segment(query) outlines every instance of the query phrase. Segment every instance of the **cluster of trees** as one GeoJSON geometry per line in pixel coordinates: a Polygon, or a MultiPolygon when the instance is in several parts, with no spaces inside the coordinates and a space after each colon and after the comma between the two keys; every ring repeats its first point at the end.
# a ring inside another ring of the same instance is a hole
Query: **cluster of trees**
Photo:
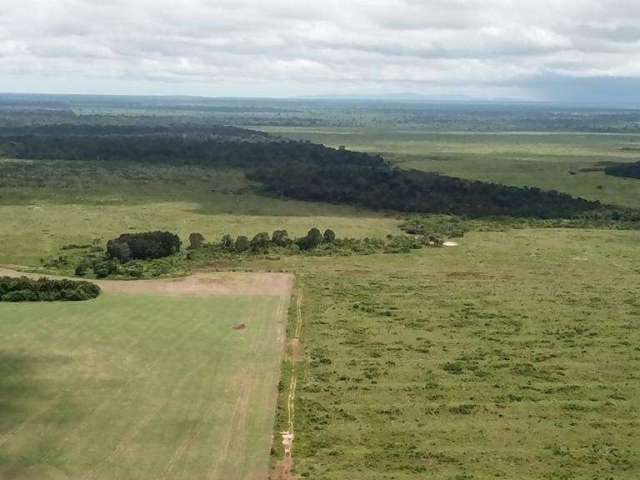
{"type": "Polygon", "coordinates": [[[437,213],[476,216],[492,216],[501,215],[546,218],[569,217],[589,211],[602,208],[601,204],[554,191],[544,191],[537,188],[522,188],[484,182],[467,180],[414,170],[402,170],[385,163],[328,165],[318,166],[297,162],[293,162],[283,167],[255,169],[249,177],[262,183],[269,194],[305,200],[352,204],[374,209],[395,210],[404,212],[437,213]]]}
{"type": "Polygon", "coordinates": [[[94,127],[98,133],[87,133],[88,127],[43,127],[28,135],[2,135],[0,130],[0,149],[9,157],[31,159],[58,159],[84,161],[126,161],[144,163],[177,163],[215,165],[245,168],[282,164],[295,159],[311,163],[369,163],[374,158],[367,154],[332,149],[308,142],[286,141],[258,132],[230,127],[220,127],[162,130],[130,127],[128,134],[118,133],[123,127],[94,127]]]}
{"type": "Polygon", "coordinates": [[[177,163],[190,163],[236,167],[246,171],[250,179],[262,182],[265,193],[297,199],[357,205],[369,208],[421,213],[438,213],[477,216],[507,216],[536,218],[569,218],[582,213],[603,208],[601,204],[554,191],[544,191],[537,188],[522,188],[456,178],[432,173],[394,168],[380,156],[350,151],[344,148],[334,149],[308,142],[289,141],[232,127],[210,127],[211,131],[201,128],[171,130],[158,127],[113,127],[59,126],[40,128],[30,135],[0,136],[0,147],[6,154],[20,158],[177,163]]]}
{"type": "MultiPolygon", "coordinates": [[[[304,237],[290,238],[287,230],[276,230],[270,235],[266,232],[260,232],[250,239],[246,236],[240,235],[235,238],[228,234],[223,236],[220,242],[211,244],[211,246],[222,251],[230,253],[251,253],[262,254],[267,253],[275,248],[293,248],[300,251],[310,251],[324,244],[329,245],[335,244],[337,240],[335,232],[330,229],[326,229],[323,234],[319,229],[314,227],[304,237]]],[[[190,236],[190,249],[195,250],[205,246],[205,238],[199,233],[192,233],[190,236]]]]}
{"type": "Polygon", "coordinates": [[[60,280],[53,280],[45,278],[41,278],[36,280],[25,277],[16,278],[8,277],[0,277],[0,302],[33,302],[56,301],[81,301],[96,298],[100,293],[100,288],[96,285],[92,283],[84,281],[60,280]]]}
{"type": "Polygon", "coordinates": [[[180,250],[181,244],[180,238],[176,235],[166,231],[153,231],[155,232],[133,233],[123,234],[113,240],[108,241],[106,249],[108,259],[116,259],[123,263],[133,260],[143,260],[160,258],[169,256],[175,254],[180,250]]]}
{"type": "Polygon", "coordinates": [[[610,166],[607,166],[604,170],[606,174],[614,176],[632,178],[640,179],[640,161],[635,163],[618,164],[610,166]]]}
{"type": "Polygon", "coordinates": [[[270,253],[289,254],[309,253],[313,255],[337,255],[387,253],[404,253],[427,246],[434,247],[442,246],[442,240],[433,235],[417,235],[413,236],[401,235],[396,236],[388,235],[386,239],[364,238],[365,239],[338,238],[332,229],[326,229],[323,233],[317,228],[311,228],[305,236],[296,238],[290,238],[286,230],[276,230],[270,235],[265,232],[258,233],[252,238],[242,235],[235,238],[230,235],[224,235],[219,242],[205,243],[204,238],[201,234],[195,233],[190,236],[191,241],[189,258],[194,259],[200,256],[194,255],[197,251],[204,252],[204,257],[209,256],[213,258],[230,254],[266,254],[270,253]]]}

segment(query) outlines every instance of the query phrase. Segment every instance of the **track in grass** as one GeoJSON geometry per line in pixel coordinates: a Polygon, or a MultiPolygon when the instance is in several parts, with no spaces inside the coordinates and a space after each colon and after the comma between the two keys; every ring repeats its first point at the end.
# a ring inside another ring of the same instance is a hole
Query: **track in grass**
{"type": "Polygon", "coordinates": [[[72,303],[0,304],[0,403],[0,478],[5,479],[212,479],[255,479],[267,477],[276,394],[284,338],[285,318],[292,279],[282,274],[279,289],[266,290],[266,295],[257,295],[254,289],[260,275],[211,274],[208,285],[221,285],[224,279],[236,285],[236,292],[220,291],[221,295],[203,294],[165,295],[153,289],[128,294],[107,289],[96,301],[72,303]],[[232,328],[244,323],[245,329],[232,328]]]}

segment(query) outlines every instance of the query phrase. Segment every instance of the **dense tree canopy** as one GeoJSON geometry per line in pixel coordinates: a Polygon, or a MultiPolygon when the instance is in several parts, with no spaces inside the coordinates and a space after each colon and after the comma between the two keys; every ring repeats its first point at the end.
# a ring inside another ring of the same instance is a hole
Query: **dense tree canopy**
{"type": "MultiPolygon", "coordinates": [[[[247,172],[250,178],[262,183],[265,193],[299,199],[357,205],[369,208],[408,212],[457,214],[477,216],[496,215],[548,218],[566,218],[603,208],[600,204],[553,191],[543,191],[537,188],[521,188],[476,181],[471,181],[425,172],[398,169],[389,164],[380,156],[350,151],[344,148],[334,149],[308,142],[288,141],[262,133],[230,127],[202,127],[169,129],[157,127],[122,127],[56,126],[36,129],[24,135],[0,134],[0,150],[17,158],[150,162],[159,163],[190,163],[241,168],[247,172]]],[[[128,252],[113,246],[113,257],[126,259],[128,252]]],[[[141,258],[130,243],[131,258],[141,258]]]]}
{"type": "Polygon", "coordinates": [[[635,178],[640,179],[640,162],[635,162],[637,163],[618,164],[606,167],[604,172],[609,175],[622,177],[635,178]]]}
{"type": "Polygon", "coordinates": [[[0,277],[0,302],[76,301],[88,300],[97,297],[100,293],[100,288],[96,285],[92,283],[84,281],[62,280],[54,280],[43,278],[36,280],[25,277],[16,278],[8,277],[0,277]]]}
{"type": "Polygon", "coordinates": [[[180,238],[176,235],[169,232],[156,231],[152,232],[125,234],[120,235],[117,239],[111,240],[107,243],[107,256],[113,259],[117,259],[122,262],[127,262],[131,260],[138,259],[142,260],[159,258],[169,256],[179,251],[181,244],[180,238]]]}

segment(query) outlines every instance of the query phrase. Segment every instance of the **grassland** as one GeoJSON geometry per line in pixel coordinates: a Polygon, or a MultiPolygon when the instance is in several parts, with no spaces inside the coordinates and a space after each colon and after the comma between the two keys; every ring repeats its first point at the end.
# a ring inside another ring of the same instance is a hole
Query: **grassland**
{"type": "MultiPolygon", "coordinates": [[[[302,293],[303,353],[297,352],[294,462],[296,472],[314,480],[443,479],[637,479],[640,475],[640,369],[638,231],[520,229],[503,232],[471,232],[457,248],[421,250],[410,254],[337,257],[294,256],[245,262],[241,268],[294,271],[302,293]]],[[[248,402],[255,427],[245,424],[247,444],[238,451],[261,451],[253,457],[227,457],[219,440],[231,427],[223,413],[233,410],[241,371],[261,371],[264,357],[275,363],[275,354],[264,345],[273,334],[273,300],[261,298],[189,299],[111,295],[82,305],[0,306],[1,367],[10,374],[0,377],[0,392],[5,400],[1,425],[0,478],[198,478],[202,471],[234,478],[253,478],[248,472],[265,468],[267,448],[254,442],[272,411],[257,395],[248,402]],[[259,344],[262,353],[249,359],[243,341],[259,344]],[[241,334],[229,328],[238,321],[251,326],[241,334]],[[6,432],[16,432],[15,441],[7,442],[6,432]]],[[[381,236],[397,232],[398,217],[363,210],[258,197],[237,170],[213,171],[196,167],[102,166],[90,163],[6,161],[0,183],[0,263],[37,265],[40,257],[57,253],[62,245],[110,238],[128,230],[170,229],[185,237],[194,230],[210,238],[285,228],[300,236],[311,226],[332,227],[339,236],[381,236]]],[[[640,142],[634,135],[466,134],[285,127],[270,130],[331,145],[383,153],[399,165],[472,178],[551,188],[593,199],[636,207],[640,204],[640,181],[581,171],[601,161],[636,161],[636,153],[621,148],[640,142]]],[[[282,389],[275,432],[286,429],[286,388],[282,389]]],[[[276,442],[273,462],[283,456],[276,442]]],[[[291,372],[285,363],[283,387],[291,372]]]]}
{"type": "Polygon", "coordinates": [[[556,190],[593,200],[636,208],[640,203],[640,183],[634,179],[613,178],[602,171],[594,171],[600,162],[626,162],[637,161],[640,157],[635,147],[640,145],[640,136],[631,134],[519,133],[479,133],[459,132],[443,133],[346,129],[278,128],[272,127],[266,129],[274,133],[317,142],[336,147],[343,145],[356,150],[382,153],[385,157],[403,168],[412,168],[465,178],[500,183],[517,186],[534,186],[549,190],[556,190]]]}
{"type": "Polygon", "coordinates": [[[215,170],[191,166],[146,166],[129,164],[106,166],[87,162],[37,162],[4,160],[2,166],[4,175],[0,179],[0,259],[0,264],[38,265],[40,259],[56,253],[63,245],[87,243],[100,238],[103,242],[124,232],[166,229],[186,237],[193,232],[199,232],[209,239],[219,239],[224,233],[250,235],[263,231],[270,232],[285,226],[293,236],[302,236],[312,227],[333,228],[343,236],[381,236],[397,231],[397,217],[353,208],[267,198],[252,193],[241,171],[215,170]]]}
{"type": "Polygon", "coordinates": [[[312,479],[512,479],[636,479],[640,471],[640,352],[637,250],[638,232],[530,230],[467,234],[459,248],[421,251],[405,255],[306,259],[301,266],[294,258],[288,268],[298,271],[304,294],[302,308],[306,360],[298,365],[295,460],[297,473],[312,479]]]}
{"type": "Polygon", "coordinates": [[[106,293],[95,301],[76,303],[0,304],[0,478],[8,480],[77,479],[198,479],[265,478],[268,468],[276,394],[283,340],[286,296],[173,296],[106,293]],[[231,327],[242,323],[247,327],[239,331],[231,327]]]}

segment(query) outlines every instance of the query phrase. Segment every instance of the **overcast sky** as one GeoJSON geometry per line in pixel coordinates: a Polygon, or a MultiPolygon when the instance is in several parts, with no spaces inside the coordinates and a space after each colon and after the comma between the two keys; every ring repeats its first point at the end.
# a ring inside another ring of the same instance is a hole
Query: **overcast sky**
{"type": "Polygon", "coordinates": [[[596,100],[635,101],[640,97],[640,0],[171,0],[0,0],[0,92],[156,94],[187,94],[213,96],[271,96],[385,94],[410,92],[431,95],[461,95],[482,98],[575,99],[587,96],[596,100]]]}

